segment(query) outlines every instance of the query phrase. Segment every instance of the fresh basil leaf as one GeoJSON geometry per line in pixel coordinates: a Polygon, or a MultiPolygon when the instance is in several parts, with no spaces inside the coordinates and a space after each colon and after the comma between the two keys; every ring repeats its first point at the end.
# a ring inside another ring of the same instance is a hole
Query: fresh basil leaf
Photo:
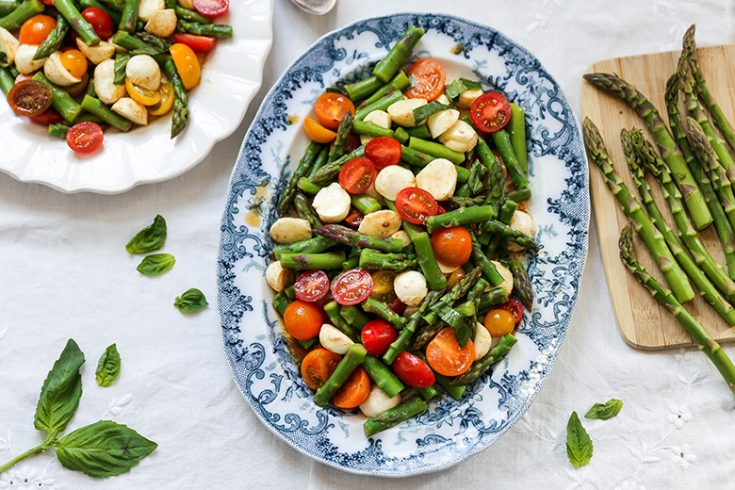
{"type": "Polygon", "coordinates": [[[165,242],[167,235],[167,227],[165,219],[161,215],[156,215],[152,224],[144,228],[135,235],[126,245],[126,251],[131,254],[139,254],[146,253],[161,249],[165,242]]]}
{"type": "Polygon", "coordinates": [[[414,119],[417,123],[424,120],[433,114],[444,110],[452,108],[452,106],[443,104],[437,101],[433,101],[429,103],[417,108],[413,110],[414,119]]]}
{"type": "Polygon", "coordinates": [[[116,476],[128,471],[157,448],[157,444],[124,425],[106,420],[102,420],[71,432],[54,444],[55,451],[60,462],[65,468],[76,471],[80,471],[90,476],[100,478],[116,476]]]}
{"type": "Polygon", "coordinates": [[[141,274],[149,276],[155,276],[163,274],[172,268],[175,263],[175,258],[172,254],[165,253],[164,253],[150,255],[145,257],[138,266],[137,269],[141,274]]]}
{"type": "Polygon", "coordinates": [[[205,296],[202,291],[196,288],[191,288],[175,298],[174,306],[183,313],[189,314],[198,312],[207,307],[208,303],[205,296]]]}
{"type": "Polygon", "coordinates": [[[35,428],[48,434],[53,437],[65,429],[77,409],[82,392],[80,369],[85,360],[84,355],[74,340],[70,339],[44,381],[36,409],[34,420],[35,428]]]}
{"type": "Polygon", "coordinates": [[[99,359],[96,371],[96,381],[99,386],[108,387],[114,383],[120,374],[121,364],[121,359],[115,343],[109,346],[108,346],[103,354],[99,359]]]}
{"type": "Polygon", "coordinates": [[[567,425],[566,448],[568,459],[574,468],[580,468],[588,464],[593,454],[593,444],[591,439],[582,424],[576,412],[572,412],[567,425]]]}
{"type": "Polygon", "coordinates": [[[623,402],[618,399],[610,399],[605,404],[597,403],[594,404],[585,415],[585,418],[590,419],[608,420],[616,416],[621,410],[623,406],[623,402]]]}

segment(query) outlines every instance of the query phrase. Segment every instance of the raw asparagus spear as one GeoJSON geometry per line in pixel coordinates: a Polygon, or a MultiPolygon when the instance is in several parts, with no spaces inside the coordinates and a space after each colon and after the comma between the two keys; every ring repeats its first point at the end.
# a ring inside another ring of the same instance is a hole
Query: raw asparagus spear
{"type": "Polygon", "coordinates": [[[524,111],[521,107],[514,103],[510,103],[512,114],[509,124],[509,129],[511,140],[512,148],[521,168],[526,174],[528,173],[527,158],[527,146],[525,122],[525,116],[524,111]]]}
{"type": "Polygon", "coordinates": [[[279,260],[283,254],[316,253],[323,252],[337,244],[330,239],[320,236],[316,236],[312,238],[292,243],[278,245],[274,247],[273,251],[277,260],[279,260]]]}
{"type": "MultiPolygon", "coordinates": [[[[91,24],[82,16],[75,6],[72,0],[54,0],[54,6],[84,42],[91,46],[99,45],[100,40],[91,24]]],[[[137,1],[136,3],[136,15],[137,13],[137,1]]]]}
{"type": "Polygon", "coordinates": [[[383,87],[385,83],[374,76],[372,76],[365,79],[349,84],[344,85],[344,89],[348,97],[355,102],[369,97],[382,87],[383,87]]]}
{"type": "Polygon", "coordinates": [[[376,417],[368,419],[364,424],[364,432],[366,437],[371,437],[377,433],[390,428],[414,417],[422,413],[428,409],[427,403],[420,397],[415,396],[401,404],[384,412],[376,417]]]}
{"type": "Polygon", "coordinates": [[[506,356],[517,341],[516,337],[511,334],[507,334],[501,338],[499,342],[482,358],[474,363],[468,371],[452,380],[451,384],[467,384],[472,382],[479,378],[486,372],[496,363],[506,356]]]}
{"type": "Polygon", "coordinates": [[[306,219],[310,224],[312,228],[316,228],[322,226],[322,223],[312,208],[311,205],[305,195],[297,191],[294,198],[294,206],[298,215],[303,219],[306,219]]]}
{"type": "Polygon", "coordinates": [[[348,161],[356,157],[364,156],[365,145],[361,145],[361,146],[349,153],[344,155],[332,162],[328,163],[318,170],[314,175],[310,176],[311,182],[315,184],[325,184],[331,181],[339,172],[344,164],[348,161]]]}
{"type": "Polygon", "coordinates": [[[420,152],[425,153],[435,158],[443,158],[448,160],[455,164],[462,164],[465,160],[465,154],[453,150],[440,143],[414,137],[411,137],[409,141],[409,148],[413,149],[420,152]]]}
{"type": "Polygon", "coordinates": [[[175,97],[173,107],[172,119],[170,137],[174,138],[183,131],[187,124],[189,115],[188,102],[188,95],[180,76],[171,57],[167,56],[164,65],[164,69],[167,77],[173,88],[175,97]]]}
{"type": "Polygon", "coordinates": [[[409,344],[411,339],[423,317],[441,296],[441,291],[430,291],[422,301],[417,311],[412,315],[404,328],[400,332],[397,338],[389,347],[383,356],[383,361],[388,364],[391,365],[399,353],[406,350],[409,344]]]}
{"type": "Polygon", "coordinates": [[[285,253],[281,255],[280,262],[284,268],[300,270],[317,269],[340,269],[345,259],[344,252],[327,252],[325,253],[303,253],[295,254],[285,253]]]}
{"type": "Polygon", "coordinates": [[[352,373],[364,362],[367,352],[363,345],[357,343],[350,346],[347,352],[337,366],[335,370],[327,380],[317,391],[314,397],[314,401],[317,405],[326,406],[339,389],[347,380],[352,373]]]}
{"type": "Polygon", "coordinates": [[[391,105],[399,100],[403,100],[404,98],[403,94],[398,90],[389,92],[381,98],[363,107],[356,112],[354,119],[357,120],[362,120],[371,112],[375,110],[381,110],[385,111],[391,105]]]}
{"type": "Polygon", "coordinates": [[[233,34],[233,29],[231,25],[223,24],[202,24],[194,22],[190,22],[185,20],[179,20],[177,23],[177,31],[183,33],[188,33],[218,38],[221,39],[231,38],[233,34]]]}
{"type": "Polygon", "coordinates": [[[410,86],[410,80],[406,74],[402,71],[399,71],[388,84],[385,85],[374,93],[360,105],[360,108],[371,104],[379,100],[389,93],[396,91],[402,91],[406,89],[410,86]]]}
{"type": "Polygon", "coordinates": [[[415,269],[417,265],[417,260],[415,255],[410,255],[398,253],[383,253],[370,249],[366,248],[361,251],[359,259],[359,267],[369,270],[385,270],[402,271],[408,269],[415,269]]]}
{"type": "Polygon", "coordinates": [[[472,250],[471,257],[475,266],[481,268],[482,274],[492,286],[498,286],[503,283],[504,279],[502,275],[498,272],[496,267],[488,257],[482,250],[481,246],[477,238],[473,232],[472,237],[472,250]]]}
{"type": "MultiPolygon", "coordinates": [[[[353,117],[351,112],[347,111],[344,116],[339,125],[333,147],[329,150],[327,162],[332,162],[344,155],[344,147],[350,133],[352,131],[353,117]]],[[[309,175],[311,178],[317,171],[313,170],[309,175]]],[[[317,169],[321,167],[321,164],[317,169]]]]}
{"type": "Polygon", "coordinates": [[[352,326],[352,325],[347,322],[341,314],[340,305],[334,300],[328,303],[324,306],[324,310],[333,325],[344,333],[354,341],[358,340],[359,336],[352,326]]]}
{"type": "Polygon", "coordinates": [[[386,366],[382,360],[374,356],[368,355],[363,362],[363,366],[369,376],[381,390],[385,392],[389,397],[393,397],[405,389],[399,378],[386,366]]]}
{"type": "Polygon", "coordinates": [[[428,232],[431,233],[440,228],[452,227],[478,223],[483,223],[494,218],[496,214],[494,206],[488,205],[480,206],[464,207],[438,215],[428,217],[425,222],[428,232]]]}
{"type": "Polygon", "coordinates": [[[7,96],[8,93],[13,86],[15,82],[15,77],[12,76],[9,69],[0,66],[0,90],[7,96]]]}
{"type": "Polygon", "coordinates": [[[506,130],[504,129],[492,133],[492,138],[502,158],[506,168],[512,180],[518,188],[523,188],[528,187],[529,182],[526,173],[514,152],[510,136],[506,130]]]}
{"type": "Polygon", "coordinates": [[[440,290],[446,288],[446,279],[439,268],[438,264],[434,255],[429,235],[420,228],[404,220],[402,226],[404,230],[409,236],[414,246],[416,252],[418,263],[426,279],[429,289],[434,290],[440,290]]]}
{"type": "Polygon", "coordinates": [[[326,237],[338,243],[352,247],[361,248],[370,248],[387,252],[400,252],[403,248],[403,243],[400,239],[390,238],[382,238],[370,235],[363,234],[344,226],[336,224],[329,224],[319,227],[313,231],[317,234],[326,237]]]}
{"type": "Polygon", "coordinates": [[[362,308],[368,313],[372,313],[377,315],[390,323],[399,330],[405,327],[406,321],[404,317],[392,311],[388,305],[371,297],[369,297],[366,301],[362,303],[362,308]]]}
{"type": "Polygon", "coordinates": [[[533,308],[534,294],[527,270],[523,264],[519,259],[515,258],[510,261],[510,269],[513,275],[513,286],[521,302],[529,311],[533,308]]]}
{"type": "Polygon", "coordinates": [[[285,216],[288,212],[293,202],[296,192],[297,183],[299,179],[307,173],[315,160],[321,148],[319,144],[314,142],[310,142],[307,147],[304,153],[293,173],[286,187],[283,191],[278,202],[278,209],[281,216],[285,216]]]}
{"type": "Polygon", "coordinates": [[[513,229],[508,225],[496,220],[490,220],[480,225],[484,233],[497,234],[516,244],[525,249],[536,251],[538,250],[538,244],[536,243],[534,238],[530,237],[519,231],[513,229]]]}
{"type": "Polygon", "coordinates": [[[358,329],[358,331],[362,329],[367,322],[371,319],[361,311],[358,307],[354,306],[342,306],[340,309],[340,313],[343,318],[352,326],[358,329]]]}
{"type": "Polygon", "coordinates": [[[30,17],[43,11],[44,7],[40,0],[25,0],[12,11],[0,19],[0,27],[4,28],[9,31],[13,31],[19,29],[23,23],[30,17]]]}
{"type": "Polygon", "coordinates": [[[398,72],[410,55],[412,50],[424,33],[424,29],[414,26],[409,26],[400,39],[395,44],[388,53],[381,61],[377,63],[373,70],[373,75],[379,80],[384,83],[388,83],[398,72]]]}
{"type": "Polygon", "coordinates": [[[118,25],[119,30],[126,31],[131,33],[135,32],[138,20],[139,4],[139,0],[125,0],[122,11],[120,23],[118,25]]]}
{"type": "Polygon", "coordinates": [[[60,48],[69,29],[69,25],[61,14],[56,16],[56,27],[53,29],[39,46],[33,58],[34,60],[38,60],[48,56],[60,48]]]}

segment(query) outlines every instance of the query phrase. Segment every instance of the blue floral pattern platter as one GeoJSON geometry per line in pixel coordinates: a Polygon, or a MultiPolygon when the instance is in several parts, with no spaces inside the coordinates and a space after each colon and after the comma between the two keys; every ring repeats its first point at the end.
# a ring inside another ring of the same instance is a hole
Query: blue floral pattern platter
{"type": "Polygon", "coordinates": [[[447,468],[493,443],[522,416],[539,391],[561,347],[574,310],[587,251],[589,204],[587,163],[576,119],[558,84],[531,53],[493,29],[451,16],[407,13],[362,20],[323,37],[298,59],[271,89],[245,137],[231,179],[221,230],[219,257],[219,307],[225,352],[242,393],[264,425],[298,450],[322,462],[349,472],[390,477],[409,476],[447,468]],[[536,297],[534,308],[525,317],[517,332],[519,341],[510,354],[489,373],[469,387],[460,402],[443,396],[420,416],[369,439],[363,435],[364,416],[316,406],[290,354],[276,313],[271,306],[273,294],[262,278],[272,244],[267,230],[276,217],[275,203],[307,143],[300,124],[316,97],[328,87],[364,78],[408,25],[421,25],[426,32],[414,51],[414,56],[432,56],[442,61],[449,81],[459,76],[481,80],[487,87],[496,87],[525,109],[527,117],[530,179],[533,193],[530,211],[538,223],[540,251],[530,262],[529,271],[536,297]]]}

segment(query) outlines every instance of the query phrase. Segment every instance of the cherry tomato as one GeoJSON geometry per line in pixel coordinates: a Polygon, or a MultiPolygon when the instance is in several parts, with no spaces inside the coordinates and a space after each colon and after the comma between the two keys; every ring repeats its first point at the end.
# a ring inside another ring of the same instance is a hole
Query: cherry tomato
{"type": "Polygon", "coordinates": [[[66,136],[66,141],[69,147],[76,153],[85,154],[93,153],[99,149],[103,143],[104,137],[102,128],[97,124],[93,122],[82,122],[76,124],[69,129],[66,136]]]}
{"type": "Polygon", "coordinates": [[[396,298],[394,288],[394,281],[396,274],[394,271],[388,270],[379,270],[372,273],[371,275],[373,283],[373,289],[370,296],[384,302],[389,302],[396,298]]]}
{"type": "Polygon", "coordinates": [[[160,94],[160,101],[156,104],[147,108],[150,116],[159,116],[164,115],[171,110],[175,97],[174,91],[172,85],[166,82],[162,82],[159,90],[160,94]]]}
{"type": "Polygon", "coordinates": [[[437,206],[437,211],[436,215],[441,215],[446,213],[446,211],[444,207],[440,205],[437,206]]]}
{"type": "Polygon", "coordinates": [[[380,319],[370,321],[363,326],[361,333],[361,339],[364,346],[368,353],[374,356],[382,356],[388,349],[390,345],[397,339],[398,335],[396,330],[391,324],[384,320],[380,319]]]}
{"type": "Polygon", "coordinates": [[[42,0],[42,3],[49,6],[53,6],[53,0],[42,0]]]}
{"type": "Polygon", "coordinates": [[[389,304],[389,308],[396,313],[400,315],[403,315],[407,307],[407,305],[398,299],[396,298],[389,304]]]}
{"type": "Polygon", "coordinates": [[[301,375],[308,387],[315,391],[319,389],[324,384],[334,371],[342,357],[326,349],[320,347],[312,350],[306,354],[301,363],[300,369],[301,375]]]}
{"type": "Polygon", "coordinates": [[[56,25],[56,20],[50,16],[42,14],[37,14],[26,20],[21,26],[18,39],[21,44],[39,45],[45,40],[49,33],[53,31],[56,25]]]}
{"type": "Polygon", "coordinates": [[[509,104],[503,95],[497,92],[487,92],[477,98],[472,104],[470,110],[470,114],[472,121],[477,129],[484,133],[492,133],[498,131],[507,125],[511,117],[511,109],[509,104]]]}
{"type": "Polygon", "coordinates": [[[219,16],[227,12],[229,8],[229,0],[193,0],[193,6],[195,10],[204,16],[212,18],[219,16]]]}
{"type": "Polygon", "coordinates": [[[306,302],[314,302],[318,301],[326,296],[329,290],[330,281],[325,272],[320,270],[311,270],[303,273],[298,277],[294,285],[295,296],[298,300],[306,302]]]}
{"type": "Polygon", "coordinates": [[[472,250],[472,238],[470,232],[464,226],[455,226],[457,227],[444,228],[434,231],[431,236],[431,245],[437,260],[446,265],[452,267],[457,267],[463,265],[469,260],[472,250]]]}
{"type": "Polygon", "coordinates": [[[428,345],[426,349],[426,359],[432,369],[438,373],[447,376],[457,376],[462,374],[470,368],[475,359],[475,351],[473,342],[470,339],[462,349],[459,344],[456,338],[454,329],[449,327],[441,330],[428,345]]]}
{"type": "Polygon", "coordinates": [[[284,323],[286,330],[290,335],[298,340],[307,340],[317,336],[323,323],[323,315],[321,309],[311,303],[296,300],[288,305],[284,313],[284,323]]]}
{"type": "Polygon", "coordinates": [[[357,195],[365,193],[373,183],[377,176],[377,172],[371,160],[363,157],[357,157],[348,161],[341,169],[338,176],[339,184],[350,194],[357,195]]]}
{"type": "Polygon", "coordinates": [[[175,33],[174,38],[177,43],[181,43],[187,45],[196,53],[205,53],[210,51],[216,46],[216,38],[205,36],[190,34],[175,33]]]}
{"type": "Polygon", "coordinates": [[[397,356],[392,365],[392,369],[402,382],[408,386],[416,388],[421,388],[430,386],[435,383],[435,378],[434,374],[427,364],[416,355],[404,351],[397,356]]]}
{"type": "Polygon", "coordinates": [[[34,116],[30,116],[30,119],[33,123],[45,126],[52,124],[59,123],[62,119],[60,115],[56,110],[52,108],[48,108],[47,110],[39,114],[34,116]]]}
{"type": "Polygon", "coordinates": [[[466,272],[460,267],[450,273],[447,279],[447,288],[451,289],[453,287],[458,283],[460,279],[466,275],[466,272]]]}
{"type": "Polygon", "coordinates": [[[367,143],[365,147],[365,155],[375,166],[379,170],[391,165],[398,163],[402,155],[402,147],[399,141],[390,137],[377,137],[367,143]]]}
{"type": "Polygon", "coordinates": [[[16,114],[23,116],[34,116],[42,113],[49,108],[53,100],[53,94],[48,86],[42,83],[28,79],[15,84],[8,93],[7,98],[9,104],[16,114]]]}
{"type": "Polygon", "coordinates": [[[331,402],[335,407],[343,409],[354,409],[364,402],[369,396],[371,388],[371,381],[367,373],[363,367],[357,367],[343,385],[332,398],[331,402]]]}
{"type": "Polygon", "coordinates": [[[111,37],[114,31],[113,21],[107,12],[100,8],[94,7],[88,7],[81,12],[82,17],[89,22],[100,39],[107,39],[111,37]]]}
{"type": "Polygon", "coordinates": [[[401,190],[398,194],[395,203],[396,209],[403,219],[418,225],[424,224],[425,219],[430,216],[436,215],[438,210],[438,204],[434,197],[427,191],[416,187],[409,187],[401,190]]]}
{"type": "Polygon", "coordinates": [[[361,146],[361,141],[358,135],[354,133],[350,133],[347,138],[344,145],[344,153],[346,154],[351,152],[361,146]]]}
{"type": "Polygon", "coordinates": [[[486,315],[483,323],[488,332],[494,337],[502,337],[502,336],[513,332],[516,324],[513,313],[504,309],[495,308],[489,311],[486,315]]]}
{"type": "Polygon", "coordinates": [[[422,58],[417,61],[408,69],[407,73],[412,80],[412,86],[403,94],[409,98],[423,98],[429,100],[433,100],[439,97],[443,92],[445,84],[445,73],[441,64],[437,61],[431,58],[422,58]]]}
{"type": "Polygon", "coordinates": [[[182,43],[175,43],[168,49],[185,88],[189,90],[193,88],[199,83],[201,76],[201,67],[199,61],[194,52],[190,47],[182,43]]]}
{"type": "Polygon", "coordinates": [[[332,141],[336,138],[336,133],[333,131],[326,128],[313,118],[309,117],[305,117],[303,126],[306,136],[312,141],[319,143],[328,143],[332,141]]]}
{"type": "Polygon", "coordinates": [[[373,281],[370,273],[363,269],[355,268],[342,273],[334,279],[331,289],[334,298],[336,302],[342,305],[354,305],[360,303],[368,298],[373,289],[373,281]]]}
{"type": "Polygon", "coordinates": [[[86,58],[82,52],[76,49],[70,49],[63,52],[60,57],[61,64],[66,68],[72,76],[81,79],[87,71],[88,64],[86,58]]]}
{"type": "Polygon", "coordinates": [[[344,220],[347,225],[353,228],[358,228],[364,217],[364,216],[358,209],[352,208],[349,213],[344,220]]]}
{"type": "Polygon", "coordinates": [[[334,130],[338,128],[339,124],[346,113],[350,112],[354,115],[355,111],[354,104],[347,96],[333,92],[325,92],[318,97],[315,102],[314,108],[317,119],[324,127],[334,130]]]}
{"type": "Polygon", "coordinates": [[[512,298],[502,304],[497,306],[497,308],[509,311],[513,315],[514,321],[517,324],[522,321],[524,312],[524,308],[521,302],[516,299],[512,298]]]}

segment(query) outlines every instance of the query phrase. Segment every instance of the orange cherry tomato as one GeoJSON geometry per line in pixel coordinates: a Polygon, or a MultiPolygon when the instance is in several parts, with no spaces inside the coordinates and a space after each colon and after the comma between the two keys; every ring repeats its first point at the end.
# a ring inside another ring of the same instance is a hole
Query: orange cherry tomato
{"type": "Polygon", "coordinates": [[[24,22],[21,27],[19,33],[19,39],[20,43],[25,44],[38,45],[42,43],[51,31],[53,31],[56,25],[56,20],[52,17],[47,15],[39,14],[31,17],[24,22]]]}
{"type": "Polygon", "coordinates": [[[300,371],[302,377],[309,388],[316,391],[324,384],[334,371],[341,359],[339,355],[323,348],[315,348],[306,354],[301,363],[300,371]]]}
{"type": "Polygon", "coordinates": [[[368,398],[371,388],[371,382],[369,377],[364,368],[358,367],[350,376],[342,387],[337,392],[332,399],[332,404],[337,407],[343,409],[352,409],[357,407],[361,404],[368,398]]]}
{"type": "Polygon", "coordinates": [[[484,321],[484,325],[492,337],[500,337],[513,332],[516,324],[513,313],[504,309],[498,309],[491,309],[486,315],[484,321]]]}
{"type": "Polygon", "coordinates": [[[454,329],[448,327],[441,330],[428,345],[426,349],[426,359],[432,369],[436,372],[445,376],[457,376],[467,371],[475,360],[475,350],[472,340],[469,340],[463,348],[459,346],[456,338],[454,329]]]}
{"type": "Polygon", "coordinates": [[[319,143],[328,143],[332,141],[336,138],[336,132],[327,129],[314,119],[310,117],[305,117],[303,126],[306,136],[312,141],[319,143]]]}
{"type": "Polygon", "coordinates": [[[465,271],[461,267],[456,269],[451,273],[449,275],[447,279],[447,288],[452,288],[458,283],[460,279],[466,275],[465,271]]]}
{"type": "Polygon", "coordinates": [[[319,307],[313,304],[304,302],[297,300],[288,305],[284,313],[284,322],[287,332],[292,336],[298,340],[307,340],[317,336],[321,328],[323,321],[323,314],[319,307]]]}
{"type": "Polygon", "coordinates": [[[456,227],[444,228],[434,231],[431,237],[431,245],[437,260],[448,266],[455,267],[463,265],[469,260],[472,250],[472,238],[470,233],[465,227],[457,226],[456,227]]]}
{"type": "Polygon", "coordinates": [[[63,52],[60,57],[61,64],[67,69],[72,76],[81,79],[86,74],[88,65],[87,60],[83,53],[81,51],[74,49],[70,49],[63,52]]]}
{"type": "Polygon", "coordinates": [[[408,69],[407,73],[412,80],[412,86],[403,94],[409,98],[423,98],[429,100],[433,100],[439,97],[443,92],[445,84],[445,73],[441,64],[433,58],[422,58],[417,61],[408,69]]]}
{"type": "Polygon", "coordinates": [[[321,125],[326,128],[334,130],[338,128],[339,124],[347,112],[355,113],[355,108],[353,103],[347,96],[333,92],[325,92],[318,97],[315,102],[314,108],[316,116],[321,125]]]}

